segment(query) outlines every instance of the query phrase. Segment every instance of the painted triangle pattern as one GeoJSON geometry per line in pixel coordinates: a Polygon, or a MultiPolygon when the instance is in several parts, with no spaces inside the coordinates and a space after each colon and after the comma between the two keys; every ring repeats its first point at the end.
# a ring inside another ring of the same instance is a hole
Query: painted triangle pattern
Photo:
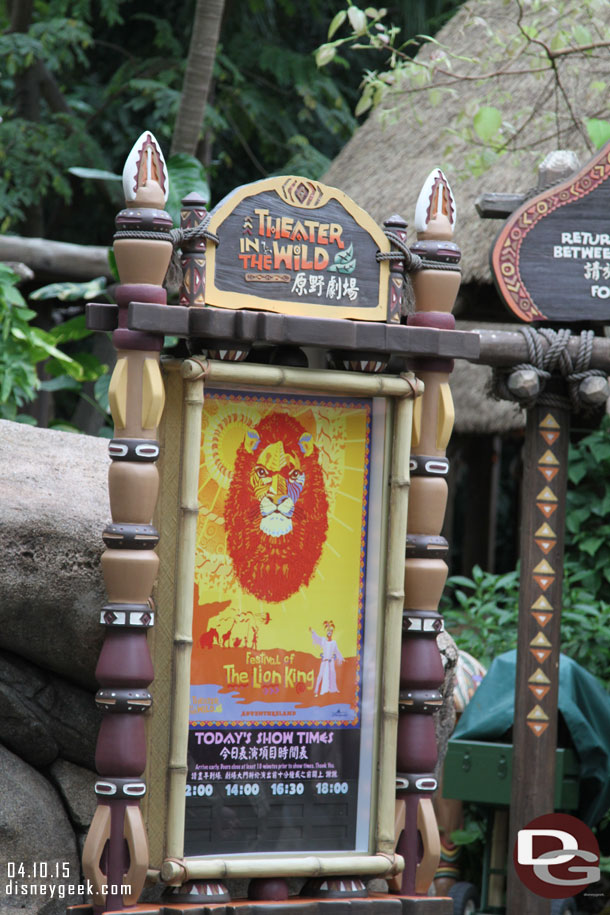
{"type": "Polygon", "coordinates": [[[534,572],[540,574],[550,574],[555,575],[555,570],[545,558],[534,567],[534,572]]]}
{"type": "Polygon", "coordinates": [[[554,576],[533,575],[534,580],[535,580],[542,590],[546,591],[551,585],[554,581],[554,576]]]}
{"type": "Polygon", "coordinates": [[[536,697],[539,701],[543,699],[550,690],[550,686],[539,686],[531,684],[527,684],[530,690],[536,697]]]}
{"type": "Polygon", "coordinates": [[[551,482],[557,474],[559,472],[559,468],[547,467],[543,467],[539,466],[538,468],[539,472],[543,475],[547,482],[551,482]]]}
{"type": "Polygon", "coordinates": [[[541,430],[540,434],[545,442],[550,446],[551,446],[556,442],[559,437],[559,432],[546,430],[541,430]]]}
{"type": "Polygon", "coordinates": [[[543,648],[552,647],[551,643],[547,637],[540,630],[535,637],[529,642],[530,646],[539,647],[545,647],[543,648]]]}
{"type": "Polygon", "coordinates": [[[548,720],[548,715],[544,711],[538,703],[527,715],[528,720],[548,720]]]}
{"type": "Polygon", "coordinates": [[[547,503],[537,502],[537,506],[547,519],[555,512],[557,508],[557,504],[551,504],[547,503]]]}
{"type": "MultiPolygon", "coordinates": [[[[559,422],[555,419],[551,413],[548,413],[544,419],[540,422],[540,428],[547,430],[550,429],[555,429],[559,430],[560,426],[559,422]]],[[[556,434],[559,435],[559,432],[556,434]]]]}
{"type": "Polygon", "coordinates": [[[534,527],[531,544],[532,554],[531,576],[539,591],[530,608],[529,651],[536,665],[528,680],[528,689],[537,701],[527,714],[526,722],[532,734],[537,738],[544,734],[549,725],[549,713],[545,709],[545,699],[551,691],[551,678],[544,669],[555,650],[550,637],[554,628],[548,624],[553,620],[554,606],[554,592],[552,588],[557,579],[556,569],[562,558],[556,549],[558,542],[557,532],[551,520],[560,503],[554,481],[558,477],[561,462],[554,450],[555,445],[562,435],[562,428],[554,412],[543,413],[538,428],[541,439],[536,446],[539,454],[536,466],[545,483],[535,497],[536,505],[542,516],[542,523],[534,527]],[[548,626],[549,634],[543,631],[548,626]]]}
{"type": "Polygon", "coordinates": [[[555,546],[556,542],[552,540],[544,540],[536,537],[535,542],[544,554],[548,555],[555,546]]]}
{"type": "Polygon", "coordinates": [[[552,617],[552,613],[536,612],[532,612],[532,615],[539,625],[542,627],[546,626],[549,621],[552,617]]]}
{"type": "Polygon", "coordinates": [[[556,502],[558,501],[557,497],[550,487],[546,486],[536,497],[536,499],[545,502],[556,502]]]}
{"type": "Polygon", "coordinates": [[[546,449],[548,450],[543,454],[539,460],[538,464],[549,465],[559,465],[559,461],[557,457],[553,453],[550,449],[546,449]]]}
{"type": "Polygon", "coordinates": [[[537,738],[548,728],[548,722],[536,722],[527,720],[527,724],[537,738]]]}
{"type": "Polygon", "coordinates": [[[540,667],[529,677],[528,682],[532,683],[541,684],[550,684],[550,680],[548,676],[544,673],[540,667]]]}
{"type": "Polygon", "coordinates": [[[530,608],[533,610],[547,610],[551,611],[554,610],[552,606],[544,595],[540,595],[530,608]]]}

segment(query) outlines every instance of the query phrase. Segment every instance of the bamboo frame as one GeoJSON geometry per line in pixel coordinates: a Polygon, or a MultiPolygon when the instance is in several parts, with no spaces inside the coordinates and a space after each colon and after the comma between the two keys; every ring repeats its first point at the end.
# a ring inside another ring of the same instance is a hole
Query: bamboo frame
{"type": "Polygon", "coordinates": [[[404,588],[404,554],[409,486],[409,461],[413,400],[423,393],[423,384],[412,375],[388,376],[189,359],[164,361],[164,372],[181,374],[185,388],[184,428],[177,558],[176,605],[171,726],[167,772],[168,804],[165,822],[165,851],[160,877],[170,885],[192,880],[240,877],[341,875],[356,873],[369,876],[391,876],[403,870],[404,860],[394,853],[394,811],[400,653],[404,588]],[[190,660],[192,641],[192,584],[194,573],[201,418],[205,383],[230,384],[314,391],[321,393],[397,399],[393,424],[388,548],[386,552],[382,650],[376,653],[385,660],[381,684],[381,718],[377,770],[378,797],[373,793],[371,808],[371,833],[375,850],[370,855],[359,852],[322,855],[304,854],[183,858],[190,687],[190,660]]]}
{"type": "Polygon", "coordinates": [[[409,463],[412,423],[412,402],[403,398],[398,401],[394,421],[395,432],[392,453],[389,523],[387,555],[386,599],[383,654],[384,668],[382,683],[382,704],[380,734],[380,745],[381,749],[378,812],[377,850],[390,855],[395,847],[394,813],[395,809],[395,781],[397,746],[398,705],[402,639],[402,619],[404,606],[405,538],[407,527],[408,495],[410,486],[409,463]]]}
{"type": "Polygon", "coordinates": [[[372,397],[401,397],[410,399],[423,394],[423,383],[410,374],[390,376],[307,369],[205,360],[188,359],[181,363],[169,361],[163,365],[166,370],[181,370],[183,379],[193,379],[204,374],[208,382],[258,385],[320,391],[324,393],[372,397]]]}
{"type": "Polygon", "coordinates": [[[181,857],[183,853],[185,814],[184,795],[187,772],[187,749],[188,745],[193,603],[192,598],[192,583],[194,579],[198,503],[199,443],[204,395],[203,383],[198,381],[185,381],[185,393],[183,463],[181,469],[180,515],[177,564],[178,574],[176,585],[176,615],[174,641],[174,684],[173,707],[168,774],[167,850],[171,856],[181,857]]]}
{"type": "Polygon", "coordinates": [[[404,863],[402,857],[395,854],[355,855],[339,855],[324,857],[308,854],[298,857],[294,856],[280,857],[268,853],[265,857],[205,858],[188,858],[181,860],[165,860],[161,870],[161,877],[164,882],[170,884],[180,884],[190,880],[274,877],[316,877],[328,875],[353,874],[383,877],[392,876],[402,870],[404,863]]]}

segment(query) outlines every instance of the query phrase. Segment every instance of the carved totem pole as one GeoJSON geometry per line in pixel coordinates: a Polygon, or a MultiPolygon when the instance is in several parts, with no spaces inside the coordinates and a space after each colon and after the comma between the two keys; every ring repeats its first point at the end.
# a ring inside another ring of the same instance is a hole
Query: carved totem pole
{"type": "MultiPolygon", "coordinates": [[[[416,401],[410,467],[411,477],[405,571],[405,602],[400,682],[397,773],[398,827],[403,829],[397,850],[406,860],[400,889],[403,894],[426,893],[439,861],[440,845],[431,796],[438,786],[435,771],[438,757],[433,714],[443,704],[440,690],[445,676],[436,637],[444,625],[438,606],[448,571],[445,559],[449,544],[440,536],[446,508],[448,462],[445,455],[454,420],[453,405],[448,379],[453,367],[452,359],[420,357],[410,360],[410,367],[425,384],[424,397],[416,401]],[[422,837],[423,854],[419,863],[418,830],[422,837]]],[[[412,274],[417,310],[406,320],[410,326],[453,330],[456,321],[451,313],[460,283],[460,249],[452,241],[456,212],[453,195],[442,170],[436,169],[427,177],[417,202],[415,220],[418,239],[410,251],[422,259],[421,269],[412,274]]]]}
{"type": "Polygon", "coordinates": [[[100,687],[95,700],[105,713],[97,742],[96,763],[99,778],[95,786],[98,804],[83,852],[83,871],[94,887],[93,903],[100,911],[137,903],[148,869],[148,841],[138,802],[147,789],[141,777],[146,763],[146,741],[143,714],[153,701],[147,688],[154,678],[146,631],[154,622],[151,594],[159,561],[154,549],[159,537],[151,522],[160,482],[156,465],[159,451],[156,435],[164,404],[164,390],[158,362],[163,336],[127,329],[127,306],[132,300],[163,304],[167,301],[163,283],[172,253],[171,219],[164,209],[168,188],[167,172],[161,151],[151,133],[143,133],[126,161],[123,177],[126,206],[117,216],[114,250],[121,282],[116,291],[120,319],[112,337],[118,357],[110,384],[109,399],[115,430],[110,446],[109,490],[112,522],[102,534],[107,548],[101,560],[108,599],[100,614],[106,633],[96,672],[100,687]]]}

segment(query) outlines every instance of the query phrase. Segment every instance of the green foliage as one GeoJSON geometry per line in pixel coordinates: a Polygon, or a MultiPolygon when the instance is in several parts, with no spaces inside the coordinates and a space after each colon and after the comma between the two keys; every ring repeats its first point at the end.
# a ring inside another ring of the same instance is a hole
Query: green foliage
{"type": "Polygon", "coordinates": [[[447,627],[460,646],[487,666],[493,657],[516,645],[519,581],[519,570],[500,575],[483,571],[478,565],[472,569],[472,577],[452,576],[444,593],[441,611],[445,617],[447,627]]]}
{"type": "Polygon", "coordinates": [[[29,308],[16,286],[19,278],[8,268],[0,263],[0,324],[1,334],[0,357],[0,418],[19,421],[32,422],[31,418],[20,412],[27,403],[33,400],[40,388],[56,390],[62,387],[75,387],[85,381],[97,379],[107,369],[94,356],[85,352],[70,356],[60,349],[61,345],[82,339],[91,333],[84,326],[84,318],[80,317],[64,323],[51,331],[45,331],[32,325],[32,320],[37,314],[29,308]],[[42,363],[53,382],[39,382],[37,367],[42,363]]]}
{"type": "Polygon", "coordinates": [[[571,449],[568,476],[572,486],[568,493],[566,528],[566,554],[578,562],[578,581],[581,586],[596,594],[605,601],[610,601],[610,417],[605,417],[599,429],[589,434],[571,449]]]}
{"type": "MultiPolygon", "coordinates": [[[[167,152],[181,91],[195,3],[150,0],[144,13],[127,0],[106,0],[97,4],[80,0],[36,0],[31,25],[24,34],[11,31],[8,12],[0,10],[0,51],[4,63],[0,80],[0,231],[20,233],[41,205],[35,234],[95,244],[105,243],[120,199],[120,184],[111,176],[120,174],[127,151],[145,127],[150,128],[167,152]],[[39,82],[36,99],[27,104],[27,81],[40,64],[54,82],[54,92],[43,91],[39,82]]],[[[198,181],[211,180],[214,203],[241,184],[272,174],[300,173],[317,179],[355,130],[356,121],[352,113],[360,77],[349,47],[336,57],[342,68],[333,78],[317,67],[311,51],[324,40],[327,24],[336,11],[336,0],[316,0],[304,5],[288,0],[234,0],[223,24],[215,66],[213,86],[202,130],[205,140],[198,153],[207,171],[198,181]]],[[[459,0],[411,0],[397,9],[408,35],[415,28],[435,29],[459,0]]],[[[335,31],[347,25],[364,40],[363,24],[377,21],[378,13],[352,5],[333,18],[335,31]]],[[[378,101],[375,92],[365,105],[378,101]]]]}
{"type": "MultiPolygon", "coordinates": [[[[0,232],[34,235],[87,244],[109,244],[115,212],[123,206],[120,177],[127,152],[144,128],[151,129],[167,153],[181,93],[195,3],[149,0],[144,13],[128,0],[35,0],[30,21],[21,21],[22,33],[12,30],[11,12],[28,10],[16,0],[0,9],[0,232]]],[[[272,174],[296,173],[319,178],[357,126],[352,111],[360,78],[348,48],[340,59],[341,71],[334,79],[317,67],[311,51],[324,39],[328,21],[336,11],[336,0],[316,0],[300,5],[291,0],[233,0],[224,20],[198,157],[170,157],[170,213],[177,224],[181,197],[194,190],[200,194],[215,203],[239,185],[272,174]]],[[[10,364],[4,378],[2,415],[15,415],[41,388],[54,394],[56,405],[85,396],[82,384],[97,378],[100,368],[87,352],[87,343],[62,336],[59,327],[47,332],[36,328],[36,316],[23,304],[24,313],[9,312],[11,348],[5,347],[1,358],[10,364]]],[[[30,295],[32,304],[43,300],[71,302],[98,297],[105,287],[99,279],[87,284],[55,283],[30,295]]],[[[409,0],[403,10],[410,22],[432,27],[429,16],[442,15],[456,0],[409,0]]],[[[337,30],[345,22],[362,35],[366,16],[355,6],[336,19],[337,30]]],[[[6,297],[19,296],[12,281],[3,283],[6,297]]],[[[104,398],[104,381],[98,376],[95,398],[104,398]]]]}
{"type": "MultiPolygon", "coordinates": [[[[605,78],[607,54],[610,41],[604,32],[605,20],[603,0],[578,5],[562,0],[553,5],[553,16],[542,1],[505,0],[500,21],[497,0],[483,0],[469,5],[456,32],[456,47],[443,44],[423,28],[404,30],[404,23],[389,25],[386,21],[387,10],[370,7],[361,10],[353,0],[345,0],[348,6],[333,15],[326,42],[319,46],[315,59],[320,68],[341,60],[347,49],[354,49],[372,59],[374,65],[365,71],[355,112],[357,116],[382,103],[384,119],[421,120],[423,110],[444,104],[455,112],[446,125],[439,123],[440,136],[448,153],[459,140],[463,174],[480,175],[502,155],[511,152],[513,163],[521,150],[528,148],[527,131],[535,118],[538,131],[556,137],[560,146],[564,136],[577,132],[591,151],[610,140],[610,122],[582,116],[582,104],[586,101],[588,111],[604,112],[605,78]],[[534,89],[523,103],[515,89],[515,79],[523,76],[534,89]],[[481,45],[481,29],[486,37],[486,52],[477,59],[469,48],[481,45]],[[471,86],[464,99],[460,90],[471,86]]],[[[444,15],[454,12],[459,3],[444,3],[444,15]]]]}
{"type": "Polygon", "coordinates": [[[0,419],[21,420],[25,419],[18,411],[23,405],[34,398],[39,385],[35,367],[35,362],[32,358],[34,347],[28,337],[30,330],[29,322],[35,313],[28,309],[24,300],[16,287],[19,278],[4,265],[0,265],[0,323],[1,333],[0,360],[0,419]]]}
{"type": "Polygon", "coordinates": [[[495,106],[482,106],[473,117],[473,127],[475,132],[483,142],[489,142],[499,133],[502,123],[502,114],[495,106]]]}
{"type": "Polygon", "coordinates": [[[270,174],[300,173],[318,179],[351,135],[356,125],[348,98],[353,94],[357,80],[356,73],[346,72],[336,81],[316,67],[311,51],[322,38],[325,28],[325,14],[315,16],[315,7],[304,4],[291,8],[280,2],[266,4],[259,9],[255,3],[243,2],[242,16],[232,18],[232,29],[223,29],[215,69],[215,95],[206,117],[207,133],[214,138],[214,153],[211,164],[215,200],[232,190],[234,186],[270,174]],[[231,176],[231,184],[226,183],[225,173],[231,176]]]}
{"type": "Polygon", "coordinates": [[[595,148],[600,150],[610,139],[610,121],[592,118],[585,121],[587,132],[595,148]]]}
{"type": "MultiPolygon", "coordinates": [[[[584,667],[610,689],[610,673],[608,666],[610,645],[610,418],[606,417],[599,428],[571,447],[568,474],[571,485],[567,495],[566,527],[561,638],[561,650],[584,667]]],[[[449,630],[461,647],[488,665],[494,656],[516,646],[518,620],[519,570],[500,575],[487,572],[475,565],[471,577],[453,576],[443,597],[442,610],[449,630]]]]}
{"type": "MultiPolygon", "coordinates": [[[[519,587],[519,570],[502,575],[485,572],[476,565],[472,571],[472,578],[454,576],[450,578],[440,606],[448,629],[459,645],[488,667],[494,657],[517,646],[519,587]]],[[[610,674],[607,661],[610,651],[610,603],[600,597],[596,591],[584,586],[581,581],[582,569],[572,557],[566,556],[564,567],[561,650],[584,667],[610,690],[610,674]]]]}
{"type": "Polygon", "coordinates": [[[210,196],[210,191],[205,169],[201,162],[194,157],[181,153],[172,156],[167,163],[169,179],[169,195],[166,210],[170,213],[175,226],[179,225],[180,217],[181,199],[190,193],[198,192],[209,204],[210,196]]]}
{"type": "Polygon", "coordinates": [[[76,282],[59,282],[50,284],[39,288],[30,294],[30,300],[38,301],[52,299],[57,299],[61,301],[77,301],[82,300],[89,301],[101,295],[106,289],[107,281],[105,277],[99,277],[92,280],[78,283],[76,282]]]}
{"type": "MultiPolygon", "coordinates": [[[[3,61],[0,88],[0,231],[31,234],[27,226],[39,209],[35,234],[95,244],[106,242],[120,198],[120,184],[111,176],[120,174],[127,151],[145,127],[151,129],[167,153],[180,97],[195,4],[150,0],[146,12],[137,12],[127,0],[110,0],[100,3],[41,0],[34,5],[32,22],[26,33],[11,32],[8,12],[0,10],[0,51],[3,61]],[[31,98],[31,79],[37,85],[36,98],[31,98]],[[40,65],[51,79],[40,80],[40,65]]],[[[223,27],[205,123],[206,142],[199,151],[207,173],[196,178],[200,187],[211,175],[216,202],[240,184],[268,175],[297,171],[318,178],[353,132],[356,123],[349,109],[359,76],[347,69],[338,82],[316,68],[311,52],[323,37],[333,0],[319,0],[301,6],[285,0],[235,0],[223,27]]]]}

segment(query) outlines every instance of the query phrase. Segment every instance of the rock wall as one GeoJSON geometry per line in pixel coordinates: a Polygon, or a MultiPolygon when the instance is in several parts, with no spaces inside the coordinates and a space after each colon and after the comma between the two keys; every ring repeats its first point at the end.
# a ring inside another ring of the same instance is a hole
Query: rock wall
{"type": "Polygon", "coordinates": [[[95,685],[94,671],[103,636],[98,620],[105,593],[98,562],[103,548],[101,533],[110,516],[107,492],[107,441],[0,421],[0,712],[0,913],[19,911],[28,915],[63,915],[68,902],[81,902],[80,849],[96,804],[93,790],[95,743],[100,717],[93,700],[95,685]],[[72,884],[77,892],[58,899],[58,893],[68,892],[72,884]]]}
{"type": "MultiPolygon", "coordinates": [[[[29,915],[64,915],[67,904],[81,901],[80,851],[95,807],[93,786],[95,742],[101,718],[93,701],[96,686],[94,671],[104,635],[98,617],[105,598],[99,559],[103,550],[101,533],[110,517],[107,489],[107,440],[0,421],[0,597],[2,610],[0,632],[0,866],[0,913],[7,915],[17,911],[29,915]],[[73,886],[76,892],[59,899],[59,895],[73,886]]],[[[438,637],[446,673],[443,695],[451,696],[457,651],[451,638],[444,634],[438,637]]],[[[436,718],[441,757],[453,725],[453,704],[449,700],[436,718]]]]}

